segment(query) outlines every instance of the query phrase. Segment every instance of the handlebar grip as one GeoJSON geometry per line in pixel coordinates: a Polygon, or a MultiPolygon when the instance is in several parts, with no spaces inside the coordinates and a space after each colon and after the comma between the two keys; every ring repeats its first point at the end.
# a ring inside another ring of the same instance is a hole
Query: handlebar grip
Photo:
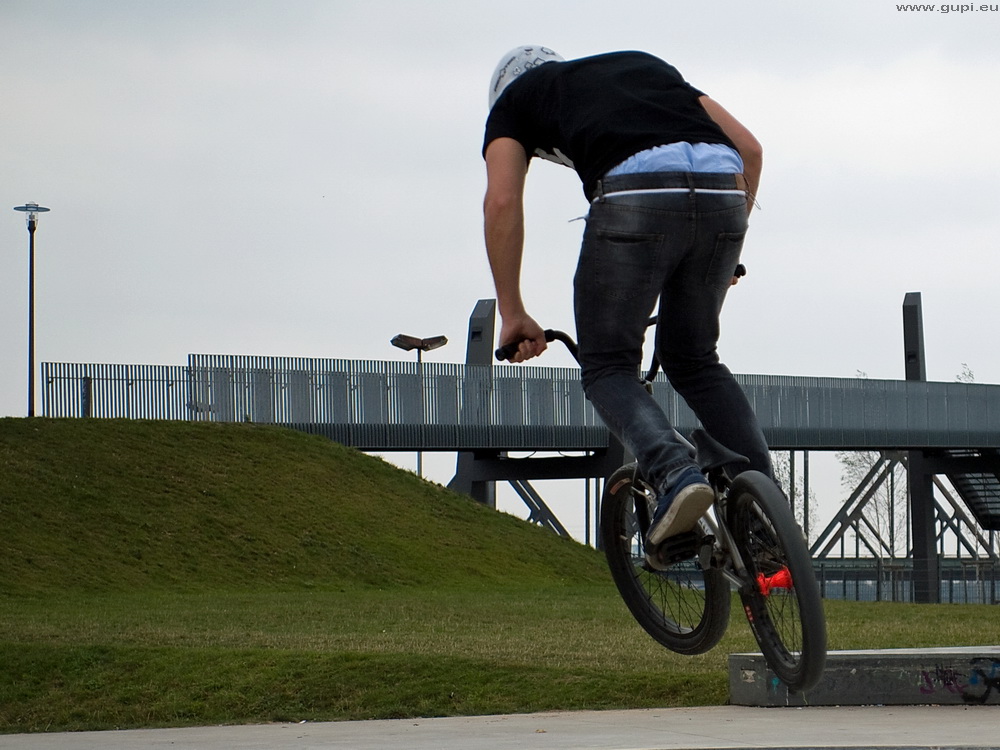
{"type": "MultiPolygon", "coordinates": [[[[498,348],[494,352],[495,356],[498,361],[504,361],[508,360],[515,355],[518,349],[520,342],[508,344],[498,348]]],[[[544,330],[544,335],[546,342],[551,342],[555,340],[556,336],[556,332],[551,329],[544,330]]]]}

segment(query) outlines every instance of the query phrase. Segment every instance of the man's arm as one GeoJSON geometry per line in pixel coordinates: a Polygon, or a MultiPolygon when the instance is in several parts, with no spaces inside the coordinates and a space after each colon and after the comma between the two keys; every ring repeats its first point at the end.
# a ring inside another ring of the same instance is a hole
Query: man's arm
{"type": "Polygon", "coordinates": [[[703,96],[698,99],[713,121],[718,125],[734,144],[744,163],[744,175],[747,180],[750,194],[748,204],[748,213],[752,208],[759,184],[762,165],[762,148],[760,144],[751,132],[717,102],[707,96],[703,96]]]}
{"type": "Polygon", "coordinates": [[[520,288],[520,275],[524,236],[523,193],[527,169],[527,156],[520,142],[510,138],[498,138],[488,145],[485,155],[487,170],[487,187],[484,203],[484,228],[487,253],[494,281],[502,323],[500,338],[501,345],[520,342],[518,353],[510,361],[520,362],[538,355],[546,348],[543,330],[525,311],[520,288]]]}

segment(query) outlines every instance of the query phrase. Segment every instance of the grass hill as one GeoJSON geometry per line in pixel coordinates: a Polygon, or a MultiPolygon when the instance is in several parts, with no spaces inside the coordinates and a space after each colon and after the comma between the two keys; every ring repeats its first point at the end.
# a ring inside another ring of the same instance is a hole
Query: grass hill
{"type": "Polygon", "coordinates": [[[0,595],[40,594],[59,591],[204,590],[213,588],[374,587],[537,584],[604,580],[603,562],[593,551],[476,504],[377,459],[318,437],[256,425],[166,422],[0,419],[0,595]]]}
{"type": "MultiPolygon", "coordinates": [[[[280,721],[354,719],[716,704],[727,701],[727,653],[756,649],[738,606],[729,633],[714,651],[684,658],[658,647],[632,620],[614,589],[600,553],[504,514],[492,511],[376,459],[316,437],[263,426],[96,420],[0,419],[0,733],[280,721]]],[[[831,648],[927,646],[996,642],[995,614],[990,607],[827,603],[831,648]]]]}

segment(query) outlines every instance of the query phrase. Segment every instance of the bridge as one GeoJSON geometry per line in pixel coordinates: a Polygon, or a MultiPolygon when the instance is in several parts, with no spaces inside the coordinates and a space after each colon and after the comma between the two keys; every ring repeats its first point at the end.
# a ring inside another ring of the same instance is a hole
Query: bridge
{"type": "MultiPolygon", "coordinates": [[[[446,451],[460,454],[452,487],[493,505],[495,481],[509,481],[532,511],[532,518],[558,531],[562,526],[529,484],[532,479],[606,477],[624,461],[624,455],[585,398],[576,369],[493,365],[495,304],[481,299],[470,318],[466,364],[191,354],[186,365],[42,364],[43,413],[50,417],[158,419],[275,424],[322,436],[367,451],[446,451]],[[510,452],[579,453],[517,460],[510,452]]],[[[934,499],[934,478],[947,475],[977,523],[961,518],[976,534],[1000,529],[1000,385],[928,382],[924,378],[919,296],[909,295],[904,303],[904,340],[907,352],[906,381],[754,375],[736,375],[758,415],[770,446],[775,450],[877,450],[884,458],[813,546],[813,554],[826,555],[851,527],[859,531],[865,504],[896,463],[905,462],[910,479],[914,558],[926,562],[924,574],[932,576],[937,555],[935,524],[948,510],[934,499]]],[[[682,433],[698,426],[693,414],[661,376],[654,388],[654,397],[682,433]]]]}
{"type": "MultiPolygon", "coordinates": [[[[366,451],[457,451],[478,450],[599,451],[608,448],[609,435],[583,394],[578,369],[504,365],[494,366],[363,360],[312,359],[191,354],[186,366],[43,363],[43,411],[46,416],[184,420],[276,424],[315,433],[366,451]]],[[[776,450],[941,450],[1000,449],[1000,385],[761,375],[736,375],[759,417],[770,446],[776,450]]],[[[654,386],[654,397],[682,433],[698,426],[693,413],[660,375],[654,386]]]]}

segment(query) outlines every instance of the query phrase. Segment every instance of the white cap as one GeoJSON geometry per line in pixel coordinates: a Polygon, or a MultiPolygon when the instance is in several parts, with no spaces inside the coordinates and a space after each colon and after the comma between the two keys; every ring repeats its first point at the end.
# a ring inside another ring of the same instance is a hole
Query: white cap
{"type": "Polygon", "coordinates": [[[543,46],[533,45],[517,47],[504,55],[495,70],[491,79],[489,93],[489,106],[491,110],[502,92],[513,80],[526,71],[549,62],[565,61],[559,54],[543,46]]]}

